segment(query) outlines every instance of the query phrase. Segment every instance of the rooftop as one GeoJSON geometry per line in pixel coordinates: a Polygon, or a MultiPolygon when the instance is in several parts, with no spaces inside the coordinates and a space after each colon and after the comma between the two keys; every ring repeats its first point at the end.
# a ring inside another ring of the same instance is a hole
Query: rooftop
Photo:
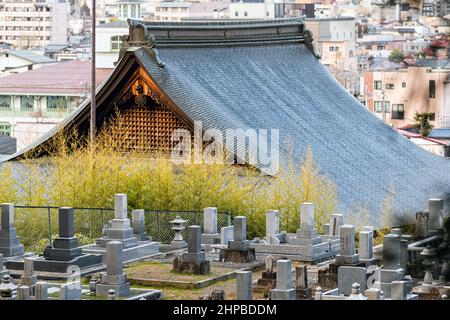
{"type": "MultiPolygon", "coordinates": [[[[90,88],[90,60],[81,61],[77,60],[71,60],[73,61],[61,62],[34,70],[16,74],[0,78],[0,94],[43,94],[41,95],[53,94],[81,95],[85,93],[86,85],[86,81],[90,88]]],[[[101,83],[110,73],[111,69],[97,69],[97,84],[101,83]]]]}
{"type": "Polygon", "coordinates": [[[32,51],[22,50],[6,50],[2,52],[27,60],[34,64],[43,63],[51,63],[56,61],[43,55],[37,54],[32,51]]]}

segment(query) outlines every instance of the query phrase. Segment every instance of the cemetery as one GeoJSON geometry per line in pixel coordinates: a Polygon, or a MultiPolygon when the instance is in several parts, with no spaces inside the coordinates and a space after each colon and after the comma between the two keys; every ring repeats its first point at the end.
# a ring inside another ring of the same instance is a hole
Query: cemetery
{"type": "Polygon", "coordinates": [[[26,252],[21,242],[21,232],[14,227],[14,205],[9,203],[2,204],[1,214],[0,247],[1,276],[0,300],[146,300],[169,299],[237,300],[446,300],[450,292],[450,249],[447,213],[448,204],[439,198],[428,199],[428,210],[416,213],[415,234],[404,234],[402,228],[392,228],[383,235],[379,244],[375,245],[375,229],[371,226],[357,227],[346,222],[343,215],[333,214],[323,228],[325,234],[318,234],[313,203],[301,203],[299,210],[300,221],[297,232],[291,234],[280,230],[280,211],[268,210],[266,214],[266,231],[264,237],[247,240],[247,218],[242,215],[235,215],[231,225],[218,228],[218,213],[216,207],[206,207],[203,212],[203,225],[194,224],[178,214],[170,223],[173,239],[164,244],[152,240],[152,234],[146,229],[145,210],[134,210],[128,212],[127,194],[115,194],[114,216],[102,230],[102,235],[91,244],[80,247],[74,222],[74,207],[61,207],[58,211],[58,233],[42,252],[26,252]]]}

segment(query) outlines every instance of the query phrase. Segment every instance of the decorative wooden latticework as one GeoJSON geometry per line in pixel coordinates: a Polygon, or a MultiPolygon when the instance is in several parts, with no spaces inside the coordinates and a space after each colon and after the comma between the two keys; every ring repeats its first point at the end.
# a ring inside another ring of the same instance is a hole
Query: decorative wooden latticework
{"type": "Polygon", "coordinates": [[[117,126],[116,135],[121,135],[115,140],[120,142],[119,148],[123,151],[135,150],[156,153],[168,154],[178,142],[171,142],[172,133],[177,129],[184,129],[188,130],[187,126],[172,113],[169,109],[154,102],[148,97],[148,103],[139,106],[137,105],[130,106],[124,109],[120,110],[120,122],[117,126]]]}

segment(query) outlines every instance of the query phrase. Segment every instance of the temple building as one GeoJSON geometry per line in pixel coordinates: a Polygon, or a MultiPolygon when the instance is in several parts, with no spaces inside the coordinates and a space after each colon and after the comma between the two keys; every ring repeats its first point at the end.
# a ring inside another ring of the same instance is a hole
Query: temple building
{"type": "MultiPolygon", "coordinates": [[[[310,146],[322,173],[333,179],[337,187],[340,210],[343,214],[354,205],[364,205],[373,215],[373,224],[377,226],[383,200],[394,190],[393,210],[398,216],[413,220],[415,212],[424,209],[428,198],[450,191],[450,162],[420,148],[373,115],[340,85],[320,62],[313,49],[311,33],[306,29],[304,17],[284,19],[216,21],[150,22],[129,20],[129,35],[124,38],[118,62],[112,73],[97,89],[96,124],[99,129],[118,109],[126,123],[128,147],[145,147],[149,149],[172,148],[174,143],[172,133],[178,129],[184,129],[191,134],[195,134],[196,123],[201,122],[203,133],[213,129],[223,133],[230,129],[278,129],[280,165],[286,165],[290,156],[299,164],[310,146]]],[[[47,134],[8,159],[20,159],[24,154],[45,149],[40,147],[50,143],[59,129],[71,130],[75,127],[82,135],[89,133],[90,104],[87,100],[47,134]]],[[[263,161],[255,163],[256,168],[264,169],[263,161]]],[[[44,151],[33,154],[45,155],[44,151]]]]}

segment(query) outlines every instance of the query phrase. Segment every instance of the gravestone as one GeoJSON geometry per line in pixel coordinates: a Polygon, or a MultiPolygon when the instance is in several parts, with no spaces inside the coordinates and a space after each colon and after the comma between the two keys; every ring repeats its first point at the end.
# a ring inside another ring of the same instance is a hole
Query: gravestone
{"type": "Polygon", "coordinates": [[[300,229],[297,229],[296,238],[292,239],[292,244],[303,245],[314,245],[318,244],[322,242],[322,238],[317,235],[317,231],[315,226],[314,209],[314,205],[311,203],[302,203],[300,206],[300,214],[301,216],[300,229]]]}
{"type": "Polygon", "coordinates": [[[367,268],[370,265],[376,265],[376,260],[373,256],[373,232],[371,227],[365,227],[368,228],[359,232],[359,252],[358,250],[360,261],[364,263],[367,268]]]}
{"type": "Polygon", "coordinates": [[[246,237],[246,217],[242,216],[236,216],[234,219],[234,231],[233,240],[228,242],[228,248],[223,248],[220,253],[221,259],[226,262],[243,263],[247,263],[255,261],[255,250],[250,247],[250,241],[246,237]]]}
{"type": "Polygon", "coordinates": [[[189,235],[188,238],[188,252],[181,255],[181,257],[176,257],[173,261],[173,270],[177,272],[199,274],[206,274],[210,272],[210,262],[206,258],[205,253],[202,249],[201,244],[201,226],[188,226],[189,235]]]}
{"type": "Polygon", "coordinates": [[[214,244],[219,244],[220,240],[220,235],[217,231],[217,219],[218,217],[217,208],[213,207],[207,207],[209,208],[204,208],[204,231],[201,237],[201,243],[209,245],[214,244]]]}
{"type": "MultiPolygon", "coordinates": [[[[43,257],[34,258],[33,265],[35,271],[40,271],[65,274],[70,266],[77,266],[82,269],[88,268],[101,265],[102,259],[101,255],[85,254],[82,253],[82,248],[78,246],[78,241],[74,234],[74,212],[73,208],[67,207],[59,208],[58,218],[59,232],[58,237],[53,241],[52,246],[49,246],[44,250],[43,257]]],[[[11,268],[17,270],[24,269],[25,265],[25,260],[20,261],[11,261],[7,264],[14,264],[15,267],[11,268]]]]}
{"type": "Polygon", "coordinates": [[[325,223],[323,226],[323,231],[324,235],[330,235],[331,233],[331,227],[330,223],[325,223]]]}
{"type": "Polygon", "coordinates": [[[133,234],[138,240],[139,241],[151,241],[151,237],[148,236],[146,231],[145,230],[145,211],[141,209],[137,209],[132,211],[132,224],[133,234]]]}
{"type": "Polygon", "coordinates": [[[318,236],[315,225],[314,206],[312,203],[302,203],[299,208],[301,220],[299,226],[295,234],[290,234],[279,230],[279,220],[278,211],[270,211],[266,213],[266,237],[261,241],[254,241],[251,246],[255,249],[258,260],[262,260],[266,256],[271,255],[277,259],[288,259],[296,261],[309,262],[313,263],[319,261],[332,257],[339,252],[339,240],[330,235],[318,236]]]}
{"type": "Polygon", "coordinates": [[[429,218],[428,225],[428,229],[431,230],[439,230],[443,229],[443,215],[444,203],[443,199],[432,198],[434,199],[428,199],[429,218]]]}
{"type": "Polygon", "coordinates": [[[237,285],[237,300],[251,300],[253,299],[252,292],[252,272],[250,271],[237,271],[236,273],[237,285]]]}
{"type": "Polygon", "coordinates": [[[311,300],[311,288],[308,287],[308,273],[307,266],[304,266],[300,267],[296,267],[296,282],[295,280],[296,286],[296,296],[297,300],[311,300]]]}
{"type": "Polygon", "coordinates": [[[101,238],[97,239],[95,244],[89,245],[83,247],[83,252],[89,254],[102,254],[103,258],[103,263],[106,263],[106,259],[107,243],[111,241],[119,241],[123,243],[123,256],[124,262],[129,262],[147,258],[155,254],[159,253],[159,242],[152,242],[150,238],[142,241],[138,239],[146,236],[143,224],[143,214],[141,210],[134,214],[136,228],[132,227],[130,219],[128,219],[128,215],[127,194],[114,194],[114,219],[109,221],[109,226],[103,229],[103,235],[101,238]],[[139,232],[136,236],[135,231],[139,232]]]}
{"type": "Polygon", "coordinates": [[[383,267],[376,272],[376,280],[374,286],[384,292],[384,297],[389,298],[391,297],[391,283],[394,281],[403,281],[405,274],[404,269],[402,269],[400,264],[401,260],[401,236],[397,234],[388,234],[383,237],[383,267]]]}
{"type": "Polygon", "coordinates": [[[24,247],[20,243],[19,238],[17,235],[16,229],[14,226],[14,204],[10,203],[2,203],[1,219],[0,240],[0,253],[6,258],[23,255],[24,253],[24,247]]]}
{"type": "Polygon", "coordinates": [[[30,295],[34,296],[35,294],[35,287],[37,280],[37,276],[35,275],[34,268],[34,258],[29,257],[25,257],[24,260],[24,273],[21,277],[20,281],[23,286],[27,286],[30,290],[30,295]]]}
{"type": "Polygon", "coordinates": [[[336,255],[335,262],[338,265],[353,265],[359,263],[359,254],[356,253],[355,246],[355,227],[352,225],[344,225],[340,227],[339,235],[340,233],[340,254],[336,255]]]}
{"type": "Polygon", "coordinates": [[[416,213],[415,233],[416,238],[426,238],[428,235],[428,230],[429,212],[421,211],[416,213]]]}
{"type": "Polygon", "coordinates": [[[332,214],[330,218],[330,233],[329,235],[339,238],[340,234],[340,228],[343,224],[344,226],[344,218],[342,214],[332,214]]]}
{"type": "Polygon", "coordinates": [[[38,300],[48,300],[48,286],[47,282],[42,281],[38,281],[36,284],[35,293],[35,299],[38,300]]]}
{"type": "Polygon", "coordinates": [[[265,271],[262,272],[262,276],[259,280],[258,278],[257,284],[255,288],[260,291],[264,291],[273,289],[276,285],[276,272],[274,272],[274,266],[275,262],[273,257],[270,255],[265,257],[264,262],[265,260],[265,271]]]}
{"type": "Polygon", "coordinates": [[[277,210],[271,210],[266,212],[266,236],[274,236],[280,233],[279,226],[279,211],[277,210]]]}
{"type": "Polygon", "coordinates": [[[115,291],[116,296],[120,297],[124,297],[129,296],[130,292],[130,283],[128,283],[126,275],[123,271],[123,242],[117,241],[112,241],[107,243],[106,262],[107,269],[106,272],[102,273],[100,279],[95,288],[96,296],[108,296],[108,291],[112,289],[115,291]]]}
{"type": "Polygon", "coordinates": [[[291,260],[278,260],[276,264],[277,273],[276,278],[276,288],[272,290],[270,296],[271,300],[296,300],[296,291],[292,288],[291,269],[291,260]]]}
{"type": "Polygon", "coordinates": [[[230,226],[222,227],[221,229],[220,240],[220,244],[223,245],[228,246],[228,242],[233,240],[234,236],[234,226],[232,225],[230,226]]]}
{"type": "Polygon", "coordinates": [[[60,298],[60,300],[81,300],[82,294],[82,288],[80,282],[72,282],[61,285],[60,298]]]}
{"type": "Polygon", "coordinates": [[[357,282],[360,286],[360,290],[365,290],[367,287],[367,273],[366,268],[362,267],[356,267],[342,266],[338,268],[338,294],[343,294],[348,297],[352,292],[352,285],[357,282]]]}
{"type": "Polygon", "coordinates": [[[31,300],[30,292],[30,288],[29,287],[25,285],[22,285],[18,287],[17,292],[17,300],[31,300]]]}

